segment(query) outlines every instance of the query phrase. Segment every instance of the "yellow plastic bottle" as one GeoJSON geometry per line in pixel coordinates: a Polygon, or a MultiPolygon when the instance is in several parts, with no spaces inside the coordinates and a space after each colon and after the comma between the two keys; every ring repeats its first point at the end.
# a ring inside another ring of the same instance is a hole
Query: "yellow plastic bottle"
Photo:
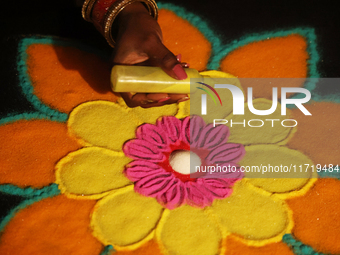
{"type": "Polygon", "coordinates": [[[185,68],[188,77],[183,80],[178,80],[171,77],[167,74],[159,67],[133,66],[116,65],[112,68],[111,75],[111,84],[113,92],[122,92],[145,93],[167,93],[186,94],[190,93],[190,78],[203,78],[196,69],[185,68]]]}

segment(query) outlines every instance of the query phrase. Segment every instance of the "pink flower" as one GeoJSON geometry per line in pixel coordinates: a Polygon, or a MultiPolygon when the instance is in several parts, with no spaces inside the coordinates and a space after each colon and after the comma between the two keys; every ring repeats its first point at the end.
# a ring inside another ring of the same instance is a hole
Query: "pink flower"
{"type": "Polygon", "coordinates": [[[211,204],[215,198],[222,199],[231,195],[233,183],[244,176],[239,170],[238,163],[246,153],[242,144],[228,143],[229,129],[226,125],[219,125],[215,127],[211,124],[206,125],[201,117],[197,116],[180,120],[174,117],[164,117],[155,124],[145,124],[139,127],[136,132],[136,138],[127,142],[124,146],[123,150],[126,155],[135,160],[130,163],[125,171],[127,178],[134,182],[135,191],[143,195],[156,198],[159,203],[170,210],[185,204],[202,208],[211,204]],[[190,166],[190,162],[196,166],[196,173],[190,166]],[[215,168],[214,172],[205,170],[210,167],[215,168]],[[180,161],[176,161],[176,157],[181,157],[180,161]]]}

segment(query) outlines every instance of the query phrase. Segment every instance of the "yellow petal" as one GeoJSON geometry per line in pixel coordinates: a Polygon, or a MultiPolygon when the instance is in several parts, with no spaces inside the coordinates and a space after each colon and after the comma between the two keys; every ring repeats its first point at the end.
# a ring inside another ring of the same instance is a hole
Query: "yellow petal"
{"type": "Polygon", "coordinates": [[[142,123],[148,123],[155,124],[157,119],[164,116],[175,116],[178,110],[178,105],[176,104],[172,104],[170,105],[166,105],[159,107],[144,108],[140,107],[132,108],[131,111],[132,112],[140,119],[142,123]]]}
{"type": "Polygon", "coordinates": [[[102,193],[131,184],[131,183],[123,174],[124,166],[132,160],[126,157],[121,153],[115,152],[107,149],[96,147],[87,147],[89,148],[84,148],[69,154],[60,161],[57,165],[57,170],[56,175],[60,190],[64,193],[85,196],[87,198],[91,197],[95,198],[100,197],[102,193]]]}
{"type": "Polygon", "coordinates": [[[149,123],[154,124],[158,118],[165,116],[172,116],[176,115],[179,111],[179,105],[181,104],[176,104],[166,105],[159,107],[144,108],[140,107],[130,108],[126,105],[125,101],[121,98],[120,97],[117,101],[117,102],[122,108],[126,109],[131,112],[139,119],[141,123],[149,123]]]}
{"type": "Polygon", "coordinates": [[[96,206],[92,215],[91,226],[94,234],[103,244],[118,246],[118,248],[127,247],[131,245],[135,248],[152,238],[153,230],[155,229],[163,211],[162,207],[154,198],[146,197],[134,192],[132,184],[131,186],[121,189],[99,201],[96,206]]]}
{"type": "MultiPolygon", "coordinates": [[[[201,101],[202,103],[201,95],[208,93],[199,89],[194,90],[196,86],[192,84],[191,85],[190,114],[193,115],[200,115],[204,119],[206,123],[212,123],[214,119],[223,119],[227,117],[231,113],[233,109],[233,102],[232,95],[230,91],[226,89],[218,88],[215,89],[220,97],[221,98],[222,106],[220,103],[216,95],[209,89],[206,89],[212,93],[212,97],[208,95],[207,96],[207,115],[201,115],[201,101]],[[213,97],[216,101],[216,105],[212,98],[213,97]]],[[[231,75],[230,74],[218,71],[207,71],[199,73],[204,76],[203,82],[213,87],[216,84],[230,84],[236,86],[243,91],[243,90],[238,79],[231,75]]],[[[196,85],[202,88],[202,85],[198,84],[196,85]]]]}
{"type": "Polygon", "coordinates": [[[245,172],[245,177],[248,178],[247,181],[254,185],[270,192],[281,193],[293,191],[300,189],[305,185],[312,176],[312,169],[313,162],[301,152],[277,145],[254,145],[245,147],[246,151],[245,157],[239,162],[241,166],[245,167],[248,166],[258,166],[256,170],[260,169],[260,172],[245,172]]]}
{"type": "Polygon", "coordinates": [[[264,194],[261,194],[249,188],[245,182],[242,181],[235,184],[233,192],[231,196],[222,200],[215,200],[211,208],[213,212],[219,219],[220,223],[224,230],[237,235],[245,239],[250,240],[251,245],[256,245],[271,241],[280,241],[284,233],[286,233],[290,227],[289,221],[289,213],[287,207],[282,200],[276,199],[264,194]]]}
{"type": "Polygon", "coordinates": [[[157,229],[157,237],[165,250],[165,254],[192,255],[202,254],[207,255],[214,255],[219,253],[219,249],[222,238],[221,234],[215,223],[211,221],[203,210],[188,206],[183,206],[172,211],[166,210],[161,220],[160,225],[157,229]]]}
{"type": "MultiPolygon", "coordinates": [[[[186,117],[190,115],[190,105],[191,101],[189,100],[182,102],[178,104],[178,113],[176,114],[176,118],[181,119],[186,117]]],[[[189,96],[190,98],[190,95],[189,96]]]]}
{"type": "MultiPolygon", "coordinates": [[[[227,118],[230,129],[230,136],[228,142],[235,143],[240,143],[245,145],[254,144],[267,144],[284,143],[288,141],[286,139],[292,131],[292,127],[286,127],[282,126],[281,122],[285,119],[289,119],[290,112],[288,110],[286,116],[281,116],[281,108],[278,102],[275,112],[269,115],[256,115],[250,112],[248,108],[248,104],[245,104],[245,115],[231,115],[227,118]],[[262,126],[260,127],[250,127],[252,126],[262,126]],[[241,124],[235,124],[237,123],[243,123],[241,124]]],[[[272,101],[265,99],[253,99],[253,105],[256,110],[266,110],[270,109],[272,105],[272,101]]],[[[286,126],[292,126],[296,124],[290,121],[285,121],[283,124],[286,126]]]]}
{"type": "Polygon", "coordinates": [[[84,103],[74,109],[71,113],[68,122],[68,126],[71,134],[87,144],[108,148],[114,150],[121,151],[124,142],[135,137],[135,131],[140,122],[136,116],[127,109],[123,108],[117,104],[105,101],[94,101],[92,102],[84,103]]]}

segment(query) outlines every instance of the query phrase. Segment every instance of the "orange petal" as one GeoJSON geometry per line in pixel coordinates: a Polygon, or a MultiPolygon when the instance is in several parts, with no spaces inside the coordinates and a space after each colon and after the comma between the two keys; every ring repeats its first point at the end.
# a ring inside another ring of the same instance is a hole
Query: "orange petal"
{"type": "Polygon", "coordinates": [[[160,251],[158,244],[153,240],[150,241],[137,249],[132,251],[121,251],[113,252],[112,255],[151,255],[149,254],[156,255],[160,255],[164,254],[160,251]]]}
{"type": "Polygon", "coordinates": [[[66,124],[43,120],[21,120],[16,122],[0,126],[0,138],[1,142],[0,151],[0,184],[13,184],[22,187],[32,186],[35,187],[41,187],[53,183],[55,179],[54,172],[55,165],[57,161],[72,151],[76,150],[81,147],[77,142],[67,135],[67,128],[66,124]]]}
{"type": "Polygon", "coordinates": [[[319,252],[334,254],[340,254],[340,241],[339,243],[340,227],[339,215],[340,209],[340,181],[333,179],[319,179],[315,184],[315,186],[304,196],[298,197],[287,201],[288,204],[293,211],[293,217],[295,224],[293,231],[294,236],[300,241],[312,247],[319,252]]]}
{"type": "Polygon", "coordinates": [[[18,212],[8,224],[5,228],[1,238],[0,249],[0,254],[6,255],[19,254],[51,255],[58,254],[72,254],[87,255],[99,254],[103,248],[102,244],[93,237],[89,228],[91,211],[97,201],[83,200],[71,200],[61,195],[54,197],[45,199],[33,204],[18,212]]]}
{"type": "MultiPolygon", "coordinates": [[[[238,48],[226,56],[221,63],[221,70],[232,74],[241,78],[305,78],[307,75],[307,64],[308,54],[306,50],[307,46],[305,38],[298,34],[288,35],[290,36],[272,38],[264,41],[254,42],[238,48]]],[[[270,85],[262,82],[255,84],[252,82],[253,92],[254,97],[262,97],[270,99],[272,98],[272,90],[270,85]]],[[[275,83],[275,87],[294,87],[301,86],[303,83],[297,79],[295,84],[287,82],[280,84],[275,83]]],[[[249,85],[241,82],[246,92],[249,85]]]]}
{"type": "Polygon", "coordinates": [[[174,54],[182,54],[182,62],[190,63],[190,68],[194,68],[200,71],[205,70],[210,56],[211,50],[211,44],[198,29],[191,25],[188,21],[181,18],[177,16],[174,12],[167,10],[163,9],[159,11],[159,16],[158,21],[162,29],[164,45],[170,49],[174,54]]]}
{"type": "Polygon", "coordinates": [[[310,158],[311,158],[314,164],[320,164],[323,166],[326,164],[340,164],[339,153],[340,155],[339,143],[340,131],[339,127],[340,121],[338,117],[340,110],[340,104],[325,102],[317,102],[319,103],[307,104],[304,105],[313,116],[306,116],[298,109],[292,109],[292,118],[298,122],[297,131],[292,138],[287,144],[289,148],[296,149],[302,152],[310,158]]]}
{"type": "Polygon", "coordinates": [[[34,88],[34,94],[38,96],[43,102],[53,108],[57,109],[62,112],[68,113],[76,106],[87,101],[103,99],[102,100],[116,101],[117,97],[112,92],[110,86],[110,66],[95,55],[72,47],[67,47],[44,44],[32,44],[27,49],[28,58],[27,60],[28,72],[34,88]]]}
{"type": "Polygon", "coordinates": [[[241,255],[239,254],[246,255],[278,255],[276,254],[285,255],[294,255],[294,254],[286,244],[282,243],[283,242],[269,244],[264,246],[260,247],[249,246],[241,242],[236,240],[232,237],[228,237],[225,242],[224,245],[225,243],[226,250],[225,255],[241,255]]]}

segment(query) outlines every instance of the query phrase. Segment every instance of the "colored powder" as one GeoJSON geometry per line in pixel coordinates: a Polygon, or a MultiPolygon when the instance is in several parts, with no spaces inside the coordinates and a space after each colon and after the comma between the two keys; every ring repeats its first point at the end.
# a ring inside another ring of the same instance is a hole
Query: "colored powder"
{"type": "Polygon", "coordinates": [[[0,183],[5,184],[10,183],[22,187],[32,186],[35,187],[42,187],[55,181],[54,169],[56,163],[70,152],[79,149],[80,145],[73,139],[67,135],[67,124],[54,122],[46,120],[21,120],[13,123],[0,126],[0,138],[1,142],[0,153],[0,183]]]}
{"type": "MultiPolygon", "coordinates": [[[[226,56],[221,63],[221,70],[232,74],[241,78],[305,78],[307,75],[307,64],[308,54],[306,50],[307,46],[305,38],[299,35],[292,35],[284,37],[272,38],[264,41],[254,42],[238,48],[226,56]]],[[[253,96],[256,98],[261,97],[271,99],[272,97],[272,86],[261,81],[257,83],[253,80],[249,81],[244,80],[240,83],[247,92],[247,87],[253,87],[253,96]]],[[[299,79],[291,82],[273,82],[273,87],[278,87],[278,91],[280,91],[280,87],[297,87],[303,85],[299,79]]]]}
{"type": "Polygon", "coordinates": [[[166,10],[160,10],[159,15],[158,21],[162,29],[164,45],[168,48],[175,54],[182,54],[182,62],[186,62],[190,64],[190,68],[194,68],[200,71],[205,70],[211,53],[211,44],[203,35],[198,29],[191,25],[188,21],[183,19],[179,17],[174,13],[170,11],[166,10]],[[188,47],[184,47],[185,44],[188,47]]]}
{"type": "Polygon", "coordinates": [[[102,60],[94,54],[83,51],[76,48],[41,44],[32,44],[27,48],[28,60],[27,58],[28,72],[31,79],[34,90],[34,94],[40,98],[43,102],[53,108],[57,109],[62,112],[68,113],[76,106],[86,101],[99,100],[117,101],[117,96],[111,91],[110,84],[110,65],[102,60]]]}
{"type": "Polygon", "coordinates": [[[286,201],[293,211],[293,218],[295,223],[293,231],[293,234],[297,239],[305,244],[312,246],[316,251],[325,253],[338,254],[340,253],[340,244],[339,240],[340,230],[340,224],[338,212],[340,211],[340,181],[333,179],[319,179],[315,184],[315,186],[304,196],[291,199],[286,201]]]}
{"type": "Polygon", "coordinates": [[[298,109],[292,109],[292,118],[298,122],[297,131],[288,143],[288,147],[302,152],[313,160],[314,164],[321,164],[322,166],[331,164],[335,165],[340,163],[339,158],[340,153],[339,140],[340,135],[339,122],[339,117],[340,108],[339,104],[324,102],[309,104],[303,104],[312,115],[313,116],[306,116],[298,109]]]}
{"type": "Polygon", "coordinates": [[[45,199],[33,204],[18,212],[5,228],[0,245],[0,254],[4,255],[21,254],[48,255],[61,254],[71,254],[88,255],[99,254],[104,247],[98,240],[93,237],[89,228],[90,220],[90,213],[96,202],[92,200],[75,200],[69,199],[62,195],[45,199]]]}
{"type": "Polygon", "coordinates": [[[128,251],[121,251],[113,252],[112,255],[152,255],[162,255],[162,254],[157,244],[154,240],[151,240],[137,249],[136,250],[128,251]]]}
{"type": "Polygon", "coordinates": [[[281,255],[294,255],[294,254],[287,245],[281,242],[279,243],[274,243],[270,244],[260,247],[249,246],[241,242],[236,240],[232,237],[228,237],[224,243],[226,250],[225,255],[276,255],[280,254],[281,255]]]}

